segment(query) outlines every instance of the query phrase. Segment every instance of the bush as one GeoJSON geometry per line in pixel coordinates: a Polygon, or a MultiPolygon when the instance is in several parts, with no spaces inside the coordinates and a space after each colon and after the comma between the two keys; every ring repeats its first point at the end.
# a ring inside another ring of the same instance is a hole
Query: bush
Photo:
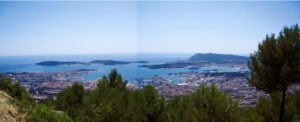
{"type": "Polygon", "coordinates": [[[70,117],[75,118],[78,114],[82,107],[83,99],[85,93],[83,85],[80,84],[76,82],[70,87],[66,88],[61,92],[57,95],[57,99],[56,104],[58,110],[65,111],[70,117]]]}
{"type": "Polygon", "coordinates": [[[72,120],[65,114],[64,113],[55,111],[54,109],[41,104],[42,105],[39,105],[35,106],[33,110],[29,111],[26,116],[26,120],[30,122],[72,122],[72,120]]]}
{"type": "MultiPolygon", "coordinates": [[[[276,122],[278,121],[278,117],[280,102],[281,96],[279,93],[275,92],[273,92],[270,96],[272,97],[270,98],[261,98],[259,99],[256,107],[254,108],[256,113],[261,119],[262,122],[276,122]]],[[[285,117],[285,121],[299,121],[300,113],[300,109],[299,111],[300,105],[300,92],[298,92],[288,97],[287,97],[286,101],[285,114],[284,119],[285,117]]]]}
{"type": "Polygon", "coordinates": [[[221,122],[225,121],[230,122],[235,122],[239,121],[239,110],[238,103],[233,100],[227,95],[221,92],[214,86],[208,87],[200,86],[195,92],[189,95],[184,96],[176,98],[175,99],[170,101],[165,109],[164,114],[163,112],[162,119],[163,121],[172,122],[180,122],[184,121],[197,122],[201,121],[202,122],[210,122],[212,121],[221,122]]]}
{"type": "Polygon", "coordinates": [[[19,108],[19,111],[22,112],[26,112],[33,107],[35,103],[34,102],[31,98],[29,93],[21,86],[19,82],[13,83],[11,79],[6,77],[1,77],[0,80],[0,90],[1,90],[5,92],[15,99],[12,99],[12,103],[16,104],[19,108]]]}
{"type": "Polygon", "coordinates": [[[78,121],[112,121],[117,122],[121,121],[140,122],[150,121],[153,122],[158,121],[160,115],[164,108],[164,98],[160,97],[157,92],[153,86],[145,86],[144,89],[132,91],[126,89],[126,81],[123,80],[120,74],[117,73],[116,70],[112,70],[108,78],[104,77],[98,81],[97,88],[88,92],[84,98],[82,110],[75,120],[78,121]]]}

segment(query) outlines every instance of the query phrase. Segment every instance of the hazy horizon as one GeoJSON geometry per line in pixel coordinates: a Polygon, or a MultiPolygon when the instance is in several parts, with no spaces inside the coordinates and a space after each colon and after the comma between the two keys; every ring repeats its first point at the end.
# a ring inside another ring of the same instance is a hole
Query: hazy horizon
{"type": "Polygon", "coordinates": [[[206,52],[195,52],[193,53],[95,53],[77,54],[45,54],[25,54],[7,55],[0,55],[0,57],[5,57],[26,56],[119,56],[117,55],[123,56],[127,56],[125,55],[132,56],[164,56],[182,56],[192,56],[199,53],[206,54],[213,53],[211,54],[215,54],[234,55],[250,57],[250,53],[248,54],[230,53],[224,53],[206,52]]]}
{"type": "Polygon", "coordinates": [[[156,1],[119,1],[67,2],[4,2],[0,1],[0,56],[39,55],[86,55],[109,54],[130,54],[134,55],[145,54],[183,54],[210,53],[233,54],[247,56],[255,51],[259,42],[268,34],[273,33],[277,34],[284,26],[290,26],[296,24],[300,24],[300,2],[213,2],[191,1],[188,2],[180,1],[175,2],[171,1],[164,2],[156,1]]]}

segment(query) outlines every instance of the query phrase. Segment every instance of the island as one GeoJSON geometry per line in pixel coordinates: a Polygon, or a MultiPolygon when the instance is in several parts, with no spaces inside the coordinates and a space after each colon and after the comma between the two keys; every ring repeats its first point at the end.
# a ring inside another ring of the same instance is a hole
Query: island
{"type": "Polygon", "coordinates": [[[51,66],[66,65],[86,65],[89,63],[74,61],[63,62],[59,61],[44,61],[42,62],[36,63],[36,65],[47,66],[51,66]]]}
{"type": "Polygon", "coordinates": [[[72,61],[65,62],[59,61],[45,61],[37,63],[36,64],[36,65],[47,66],[52,66],[67,65],[83,65],[96,64],[111,65],[124,65],[134,63],[150,63],[147,61],[126,61],[110,60],[94,60],[92,61],[91,61],[87,63],[86,62],[72,61]]]}

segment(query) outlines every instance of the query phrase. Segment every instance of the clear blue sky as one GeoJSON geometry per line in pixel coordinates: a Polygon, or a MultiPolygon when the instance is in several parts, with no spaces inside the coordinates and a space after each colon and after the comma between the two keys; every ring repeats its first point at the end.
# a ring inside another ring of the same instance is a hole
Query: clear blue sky
{"type": "Polygon", "coordinates": [[[300,2],[136,2],[131,2],[0,2],[0,55],[32,55],[55,54],[101,54],[124,53],[191,53],[206,52],[240,54],[246,55],[257,49],[257,45],[264,38],[267,33],[278,33],[285,26],[290,26],[297,23],[300,24],[300,2]]]}

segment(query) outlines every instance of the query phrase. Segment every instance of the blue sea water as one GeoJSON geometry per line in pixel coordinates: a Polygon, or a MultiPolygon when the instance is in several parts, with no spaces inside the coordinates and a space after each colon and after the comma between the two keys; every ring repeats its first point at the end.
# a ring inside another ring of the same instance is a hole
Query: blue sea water
{"type": "MultiPolygon", "coordinates": [[[[190,72],[194,70],[184,69],[185,68],[177,69],[179,68],[171,69],[151,69],[144,67],[138,67],[144,64],[134,63],[126,65],[103,65],[99,64],[83,65],[72,65],[50,66],[40,66],[35,64],[42,61],[75,61],[88,62],[94,60],[110,60],[133,61],[137,61],[142,60],[149,61],[148,65],[149,64],[157,64],[162,63],[171,62],[188,59],[191,55],[187,54],[139,54],[135,55],[123,54],[118,55],[114,54],[112,55],[50,55],[28,56],[0,56],[0,73],[11,72],[60,72],[79,69],[95,69],[98,71],[84,75],[85,80],[94,80],[98,78],[108,74],[113,68],[117,69],[122,75],[125,78],[130,81],[134,81],[134,79],[139,78],[148,78],[152,77],[156,75],[167,75],[171,73],[190,72]]],[[[220,71],[224,70],[225,71],[235,71],[235,69],[225,68],[221,68],[220,71]]],[[[205,70],[208,68],[203,68],[198,70],[205,70]]]]}

